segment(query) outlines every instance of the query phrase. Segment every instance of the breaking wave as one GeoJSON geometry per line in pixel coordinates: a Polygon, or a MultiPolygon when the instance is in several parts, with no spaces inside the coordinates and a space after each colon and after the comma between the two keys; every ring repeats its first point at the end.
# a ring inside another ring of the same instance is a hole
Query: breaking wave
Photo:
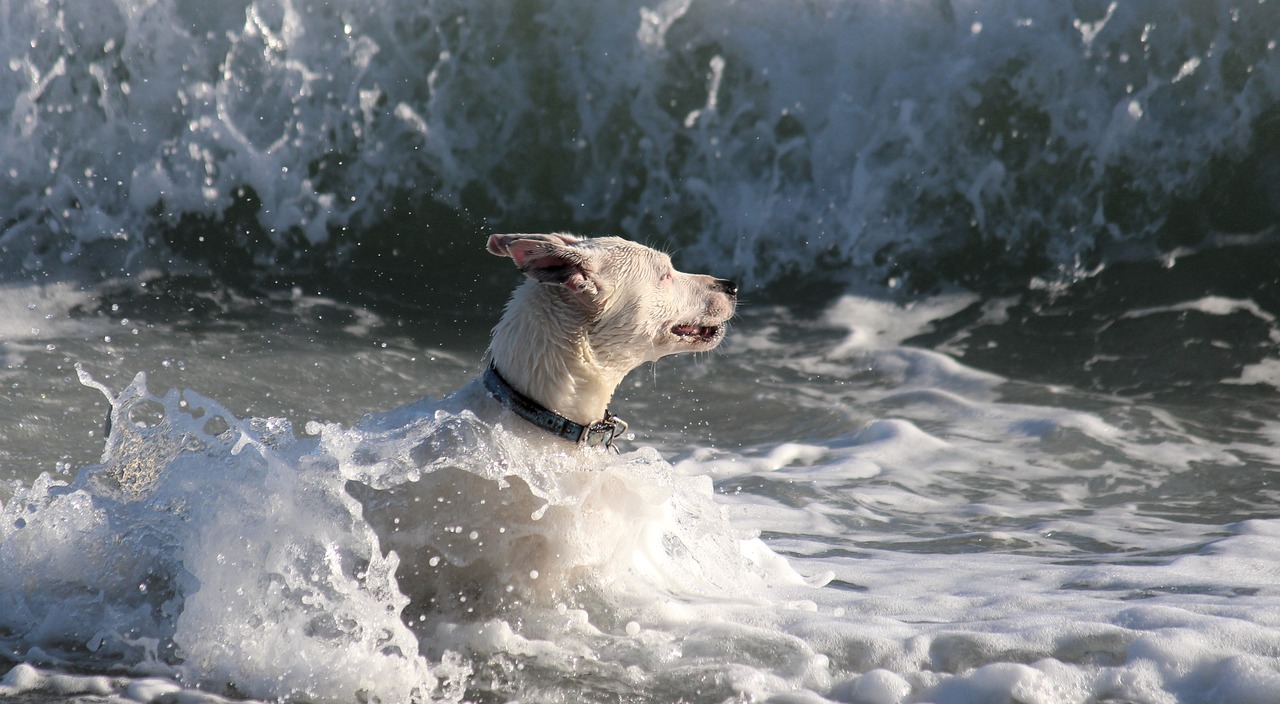
{"type": "Polygon", "coordinates": [[[11,266],[34,272],[57,261],[128,267],[168,263],[175,252],[191,259],[271,267],[438,250],[495,229],[606,231],[679,247],[690,263],[766,283],[790,272],[851,268],[866,279],[922,285],[938,278],[971,283],[987,277],[1078,276],[1115,257],[1150,257],[1202,245],[1209,234],[1268,232],[1280,216],[1280,59],[1276,52],[1277,2],[1169,2],[813,1],[649,0],[351,1],[239,0],[212,6],[168,0],[68,4],[11,2],[0,27],[0,156],[0,243],[11,266]]]}

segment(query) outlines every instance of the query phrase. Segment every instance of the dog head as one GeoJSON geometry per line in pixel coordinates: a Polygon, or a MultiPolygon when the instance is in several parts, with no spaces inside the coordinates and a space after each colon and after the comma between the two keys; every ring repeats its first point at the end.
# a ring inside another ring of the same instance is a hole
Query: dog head
{"type": "Polygon", "coordinates": [[[511,258],[521,271],[581,316],[589,346],[600,359],[628,363],[630,368],[671,354],[711,350],[724,339],[726,324],[735,311],[737,287],[732,281],[677,271],[666,254],[618,237],[580,238],[564,234],[534,235],[491,235],[487,247],[492,254],[511,258]]]}

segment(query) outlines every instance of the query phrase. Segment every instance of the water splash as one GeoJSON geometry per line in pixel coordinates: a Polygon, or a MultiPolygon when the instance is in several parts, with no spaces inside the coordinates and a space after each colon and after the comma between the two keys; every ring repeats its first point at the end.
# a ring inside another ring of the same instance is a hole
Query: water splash
{"type": "Polygon", "coordinates": [[[179,3],[118,0],[93,9],[18,1],[7,13],[0,56],[10,69],[0,86],[0,148],[9,170],[0,176],[1,244],[24,255],[28,269],[78,257],[90,243],[161,255],[167,242],[198,258],[234,242],[263,264],[298,251],[342,252],[356,246],[403,248],[358,233],[405,230],[436,245],[459,234],[401,221],[403,209],[471,214],[490,223],[603,231],[679,243],[688,258],[760,281],[825,266],[852,266],[868,274],[968,280],[1054,272],[1069,279],[1108,257],[1198,243],[1208,230],[1253,231],[1275,224],[1280,207],[1265,178],[1277,146],[1273,121],[1280,92],[1275,3],[1153,2],[1071,5],[974,1],[902,3],[815,2],[798,8],[761,2],[553,1],[478,5],[447,0],[309,3],[248,1],[197,9],[179,3]],[[234,232],[199,231],[193,221],[232,220],[234,232]]]}
{"type": "Polygon", "coordinates": [[[353,428],[312,422],[300,437],[284,419],[239,419],[215,401],[183,388],[152,394],[142,373],[117,395],[80,369],[81,382],[102,391],[111,403],[111,430],[100,466],[86,468],[71,484],[43,475],[1,507],[0,558],[9,567],[0,578],[0,634],[28,665],[111,672],[127,661],[127,675],[155,675],[227,695],[335,700],[458,701],[470,684],[471,656],[483,667],[526,653],[530,643],[555,643],[557,658],[577,647],[595,653],[609,667],[625,667],[652,652],[609,654],[641,630],[662,627],[700,603],[768,604],[773,585],[803,586],[799,575],[755,538],[735,531],[713,499],[710,479],[679,476],[651,450],[583,457],[532,449],[466,409],[473,386],[444,401],[428,400],[368,419],[353,428]]]}

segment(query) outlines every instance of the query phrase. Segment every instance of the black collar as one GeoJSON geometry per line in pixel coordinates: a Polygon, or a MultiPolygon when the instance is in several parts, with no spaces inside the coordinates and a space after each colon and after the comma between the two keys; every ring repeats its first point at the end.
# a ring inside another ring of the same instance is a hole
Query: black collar
{"type": "Polygon", "coordinates": [[[530,423],[555,435],[580,445],[595,446],[603,445],[617,451],[613,441],[627,430],[628,424],[607,411],[603,420],[587,425],[577,423],[546,408],[518,391],[500,375],[492,361],[484,375],[484,386],[501,405],[530,423]]]}

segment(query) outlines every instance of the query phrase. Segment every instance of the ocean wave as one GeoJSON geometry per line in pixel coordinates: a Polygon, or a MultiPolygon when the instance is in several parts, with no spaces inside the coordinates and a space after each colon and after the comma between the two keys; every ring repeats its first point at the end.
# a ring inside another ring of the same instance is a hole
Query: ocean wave
{"type": "Polygon", "coordinates": [[[0,132],[0,244],[12,266],[31,271],[118,251],[120,266],[168,261],[169,255],[256,267],[447,249],[481,229],[555,229],[615,233],[676,246],[693,263],[766,284],[789,273],[846,268],[877,281],[922,286],[939,279],[965,282],[1046,275],[1070,280],[1117,256],[1145,256],[1200,243],[1207,233],[1266,231],[1280,218],[1275,159],[1280,148],[1280,64],[1272,29],[1280,24],[1276,3],[1172,2],[811,1],[650,0],[461,2],[244,0],[212,6],[126,0],[88,5],[12,2],[3,24],[0,132]]]}

